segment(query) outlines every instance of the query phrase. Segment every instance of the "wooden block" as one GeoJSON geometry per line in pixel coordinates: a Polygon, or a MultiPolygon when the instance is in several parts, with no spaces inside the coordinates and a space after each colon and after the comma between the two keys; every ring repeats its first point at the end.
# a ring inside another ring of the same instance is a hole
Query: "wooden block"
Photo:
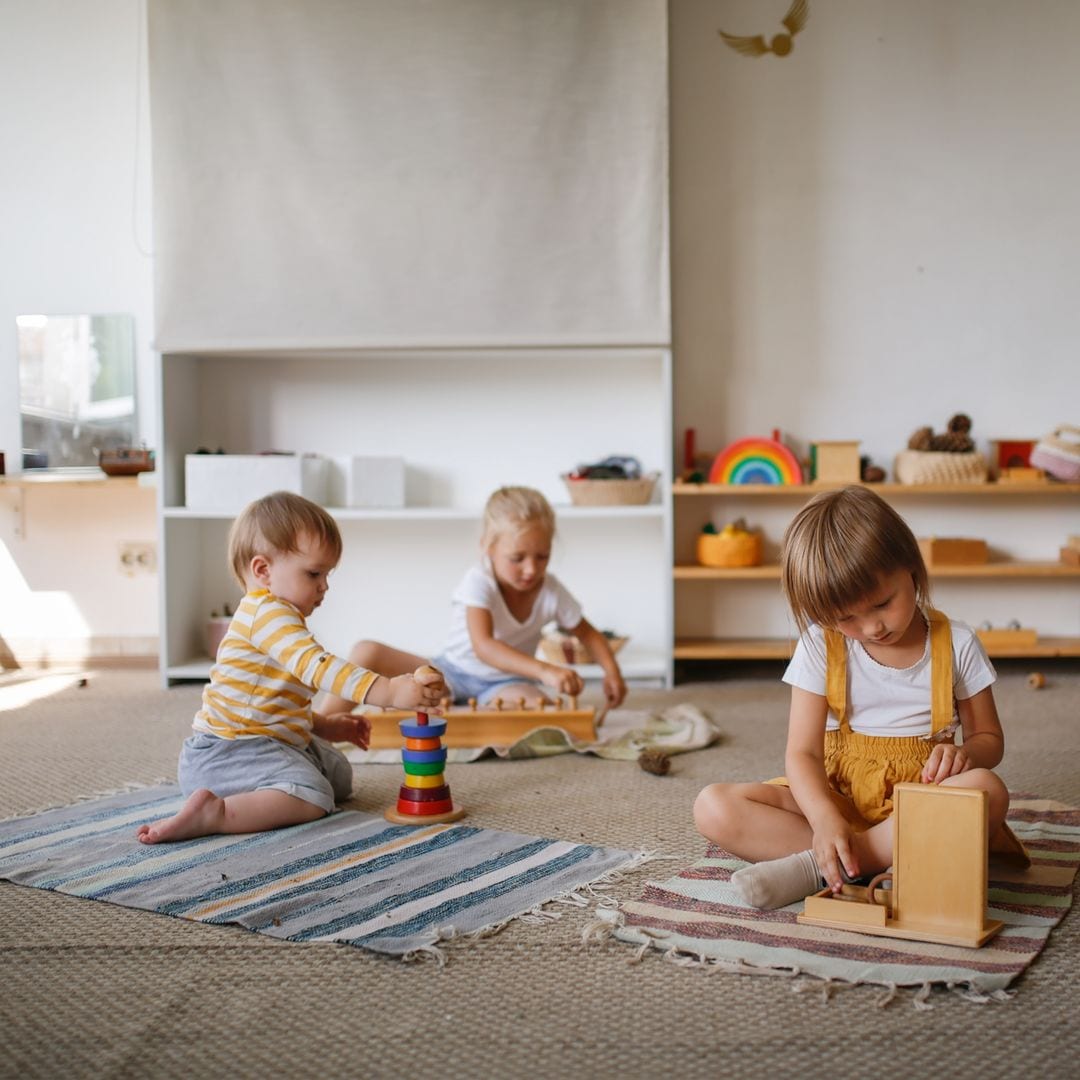
{"type": "Polygon", "coordinates": [[[1010,467],[1001,469],[997,479],[1002,484],[1015,483],[1050,483],[1043,469],[1028,467],[1010,467]]]}
{"type": "Polygon", "coordinates": [[[859,441],[822,441],[811,443],[811,465],[814,483],[857,483],[860,478],[860,466],[859,441]]]}
{"type": "Polygon", "coordinates": [[[919,547],[927,566],[966,565],[985,564],[988,560],[988,549],[985,540],[974,538],[957,538],[930,537],[918,539],[919,547]]]}
{"type": "Polygon", "coordinates": [[[986,649],[993,649],[1029,647],[1036,645],[1039,637],[1036,629],[1030,628],[1017,628],[1013,629],[980,629],[975,632],[986,649]]]}
{"type": "Polygon", "coordinates": [[[1037,440],[1017,439],[991,440],[991,459],[996,469],[1002,471],[1013,468],[1021,468],[1028,467],[1031,452],[1037,440]]]}
{"type": "MultiPolygon", "coordinates": [[[[574,738],[588,742],[596,741],[595,707],[586,708],[506,709],[450,709],[440,721],[445,723],[442,745],[454,748],[474,748],[490,746],[511,746],[533,730],[543,727],[555,727],[566,731],[574,738]]],[[[413,714],[394,710],[387,710],[380,713],[368,712],[367,717],[371,723],[370,749],[401,748],[402,736],[398,729],[400,721],[411,719],[413,714]]]]}
{"type": "Polygon", "coordinates": [[[828,888],[806,898],[802,916],[797,917],[800,922],[814,920],[815,924],[826,923],[854,928],[881,928],[885,926],[888,914],[887,906],[867,902],[864,889],[836,897],[828,888]]]}
{"type": "Polygon", "coordinates": [[[1066,565],[1080,566],[1080,547],[1068,546],[1060,548],[1060,561],[1066,565]]]}

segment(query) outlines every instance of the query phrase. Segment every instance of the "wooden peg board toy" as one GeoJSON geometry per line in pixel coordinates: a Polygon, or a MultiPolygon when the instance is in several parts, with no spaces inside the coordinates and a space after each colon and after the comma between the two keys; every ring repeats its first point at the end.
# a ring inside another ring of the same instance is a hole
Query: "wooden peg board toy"
{"type": "MultiPolygon", "coordinates": [[[[533,730],[543,727],[558,727],[577,739],[589,742],[596,741],[596,711],[594,707],[579,708],[577,698],[571,697],[568,708],[563,706],[563,698],[558,698],[555,705],[541,704],[527,708],[522,698],[509,705],[499,697],[487,706],[477,708],[475,699],[470,700],[468,708],[453,708],[444,703],[443,747],[470,748],[511,746],[533,730]]],[[[371,722],[370,749],[396,748],[400,745],[399,724],[413,714],[392,710],[367,714],[371,722]]]]}
{"type": "Polygon", "coordinates": [[[935,943],[978,948],[1001,930],[1003,923],[987,918],[988,798],[985,790],[907,783],[894,787],[893,838],[894,869],[873,879],[867,887],[845,886],[838,896],[827,889],[806,898],[804,912],[797,917],[799,923],[935,943]],[[875,887],[886,879],[891,879],[891,891],[875,887]]]}
{"type": "Polygon", "coordinates": [[[400,788],[396,806],[387,809],[384,814],[387,820],[398,824],[423,825],[456,821],[465,816],[465,810],[454,805],[449,786],[445,780],[444,771],[447,754],[441,740],[447,723],[439,717],[430,722],[428,715],[418,711],[412,720],[400,720],[400,733],[406,742],[401,754],[405,777],[400,788]]]}

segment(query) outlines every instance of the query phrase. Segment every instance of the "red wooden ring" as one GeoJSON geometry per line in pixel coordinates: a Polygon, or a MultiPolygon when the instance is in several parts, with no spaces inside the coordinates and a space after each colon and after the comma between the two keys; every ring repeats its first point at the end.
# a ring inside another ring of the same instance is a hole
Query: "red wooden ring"
{"type": "Polygon", "coordinates": [[[417,803],[399,800],[397,804],[397,810],[401,815],[424,816],[446,813],[453,810],[453,803],[451,799],[446,799],[437,802],[417,803]]]}
{"type": "Polygon", "coordinates": [[[399,801],[403,799],[410,802],[428,802],[439,801],[450,798],[450,787],[444,784],[438,787],[428,788],[413,788],[402,785],[399,790],[399,801]]]}

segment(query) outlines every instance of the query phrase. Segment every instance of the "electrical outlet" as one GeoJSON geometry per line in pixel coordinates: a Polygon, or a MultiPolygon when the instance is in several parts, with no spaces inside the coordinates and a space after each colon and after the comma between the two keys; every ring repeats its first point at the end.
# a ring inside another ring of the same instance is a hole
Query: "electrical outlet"
{"type": "Polygon", "coordinates": [[[131,576],[141,572],[152,573],[156,571],[156,544],[150,540],[139,542],[121,542],[119,549],[119,568],[121,572],[131,576]]]}

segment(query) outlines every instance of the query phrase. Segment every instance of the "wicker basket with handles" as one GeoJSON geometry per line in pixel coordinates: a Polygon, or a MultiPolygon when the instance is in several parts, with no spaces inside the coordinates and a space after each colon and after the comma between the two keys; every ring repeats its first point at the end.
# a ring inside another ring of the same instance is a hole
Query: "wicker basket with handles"
{"type": "Polygon", "coordinates": [[[977,452],[918,451],[909,449],[899,452],[894,463],[894,476],[898,483],[913,485],[955,483],[982,483],[988,480],[988,466],[984,456],[977,452]]]}
{"type": "Polygon", "coordinates": [[[580,506],[623,505],[643,505],[649,503],[659,474],[653,473],[636,479],[605,478],[601,479],[573,478],[565,474],[562,478],[566,485],[572,504],[580,506]]]}
{"type": "MultiPolygon", "coordinates": [[[[553,664],[583,664],[592,662],[592,658],[578,638],[574,635],[560,632],[547,632],[541,638],[540,651],[544,659],[553,664]]],[[[617,653],[627,642],[628,637],[605,634],[607,642],[613,653],[617,653]]]]}

